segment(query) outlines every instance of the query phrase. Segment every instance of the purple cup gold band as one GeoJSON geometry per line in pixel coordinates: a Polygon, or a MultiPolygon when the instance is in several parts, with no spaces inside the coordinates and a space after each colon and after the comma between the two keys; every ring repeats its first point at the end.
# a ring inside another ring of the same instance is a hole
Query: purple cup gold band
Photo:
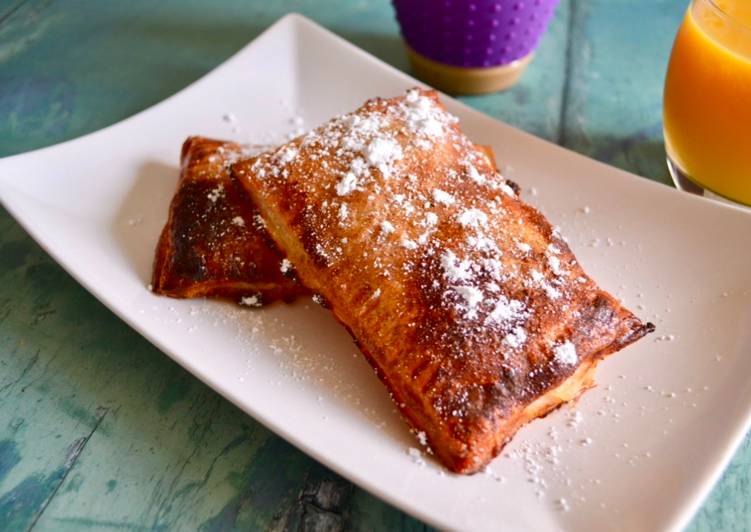
{"type": "Polygon", "coordinates": [[[535,49],[547,27],[559,0],[393,0],[402,33],[406,41],[413,50],[432,60],[452,66],[473,68],[492,67],[507,64],[529,55],[535,49]]]}

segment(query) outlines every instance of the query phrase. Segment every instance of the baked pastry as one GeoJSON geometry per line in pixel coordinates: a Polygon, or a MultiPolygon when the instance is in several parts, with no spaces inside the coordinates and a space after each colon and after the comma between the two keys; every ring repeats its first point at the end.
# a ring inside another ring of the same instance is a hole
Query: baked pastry
{"type": "Polygon", "coordinates": [[[171,203],[168,220],[162,232],[157,246],[152,278],[152,288],[155,293],[181,298],[188,298],[208,296],[233,298],[247,305],[256,306],[280,299],[288,301],[307,291],[295,280],[291,266],[271,240],[255,207],[243,189],[230,174],[229,165],[233,160],[260,151],[233,143],[199,137],[189,137],[183,145],[181,155],[181,173],[176,193],[171,203]]]}
{"type": "MultiPolygon", "coordinates": [[[[211,296],[233,298],[256,307],[281,298],[288,302],[307,291],[296,280],[290,264],[284,262],[283,257],[270,238],[258,213],[249,197],[229,172],[230,163],[242,157],[247,157],[261,150],[234,143],[194,136],[187,139],[183,145],[181,160],[181,177],[170,210],[169,218],[159,241],[154,266],[152,287],[155,293],[183,298],[190,298],[211,296]]],[[[478,146],[494,165],[494,154],[489,146],[478,146]]]]}
{"type": "Polygon", "coordinates": [[[572,399],[592,385],[593,370],[601,359],[653,331],[601,288],[582,270],[563,237],[537,210],[520,200],[517,186],[504,179],[459,129],[456,118],[446,112],[434,91],[414,89],[399,98],[369,100],[356,112],[338,117],[290,143],[232,166],[233,172],[251,195],[278,246],[286,252],[303,283],[317,293],[344,325],[390,391],[401,412],[446,467],[459,474],[482,470],[522,425],[572,399]]]}

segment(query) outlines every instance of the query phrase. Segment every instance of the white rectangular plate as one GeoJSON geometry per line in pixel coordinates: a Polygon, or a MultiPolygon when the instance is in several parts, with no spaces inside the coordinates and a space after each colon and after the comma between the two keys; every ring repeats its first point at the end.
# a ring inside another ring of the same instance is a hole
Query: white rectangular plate
{"type": "Polygon", "coordinates": [[[310,128],[373,97],[397,95],[417,82],[297,15],[289,15],[204,78],[161,103],[121,123],[70,142],[0,160],[0,198],[7,209],[60,264],[115,313],[179,363],[265,425],[317,459],[378,496],[438,527],[462,529],[571,529],[582,530],[678,528],[687,523],[740,442],[748,426],[751,407],[751,217],[745,212],[684,194],[593,161],[509,127],[446,97],[445,101],[474,142],[492,145],[507,175],[522,185],[523,195],[563,228],[585,269],[638,314],[656,323],[658,332],[602,363],[598,375],[599,387],[583,397],[575,407],[566,407],[523,429],[486,474],[464,477],[446,474],[427,456],[423,465],[406,451],[418,445],[394,410],[385,391],[348,336],[328,312],[307,301],[259,310],[241,309],[225,302],[169,300],[146,290],[156,241],[177,179],[179,147],[188,134],[261,142],[282,141],[297,127],[296,115],[310,128]]]}

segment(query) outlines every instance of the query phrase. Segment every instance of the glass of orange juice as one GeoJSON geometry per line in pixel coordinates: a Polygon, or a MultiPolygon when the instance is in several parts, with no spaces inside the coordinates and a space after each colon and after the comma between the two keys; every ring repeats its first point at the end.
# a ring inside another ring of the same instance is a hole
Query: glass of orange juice
{"type": "Polygon", "coordinates": [[[687,178],[705,189],[742,204],[751,205],[751,0],[693,0],[676,37],[665,82],[664,103],[664,131],[669,167],[674,176],[687,178]]]}

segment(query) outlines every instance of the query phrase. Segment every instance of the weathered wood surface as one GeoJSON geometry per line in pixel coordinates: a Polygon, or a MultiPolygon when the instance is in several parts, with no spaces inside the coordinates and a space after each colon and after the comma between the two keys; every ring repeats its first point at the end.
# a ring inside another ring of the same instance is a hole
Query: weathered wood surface
{"type": "MultiPolygon", "coordinates": [[[[427,527],[338,477],[260,426],[168,359],[110,313],[57,266],[6,214],[0,210],[0,530],[164,529],[421,530],[427,527]]],[[[299,11],[401,69],[407,68],[391,9],[387,0],[290,0],[267,2],[247,0],[134,2],[54,2],[50,0],[0,1],[0,157],[67,140],[114,123],[160,100],[206,73],[286,12],[299,11]]],[[[464,99],[471,105],[519,127],[606,162],[666,182],[660,118],[662,82],[671,41],[686,5],[684,0],[564,0],[534,62],[521,84],[504,94],[464,99]]],[[[693,530],[748,529],[751,518],[751,451],[747,441],[691,526],[693,530]]]]}

